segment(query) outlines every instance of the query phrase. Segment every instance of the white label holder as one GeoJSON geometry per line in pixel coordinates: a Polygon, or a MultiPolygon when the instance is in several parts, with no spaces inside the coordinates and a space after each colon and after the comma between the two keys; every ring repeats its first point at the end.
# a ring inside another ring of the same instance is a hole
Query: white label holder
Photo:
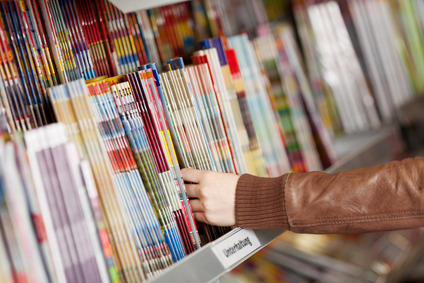
{"type": "Polygon", "coordinates": [[[235,264],[239,261],[246,258],[249,254],[252,254],[262,247],[254,231],[249,229],[240,229],[240,230],[221,241],[213,246],[212,250],[220,261],[224,268],[228,268],[235,264]]]}

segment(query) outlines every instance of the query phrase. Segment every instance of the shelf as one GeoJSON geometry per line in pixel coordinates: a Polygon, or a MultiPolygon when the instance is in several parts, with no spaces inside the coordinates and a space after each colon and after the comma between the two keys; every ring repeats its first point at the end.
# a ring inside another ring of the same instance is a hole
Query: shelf
{"type": "MultiPolygon", "coordinates": [[[[231,237],[237,237],[237,233],[243,233],[243,228],[237,228],[213,242],[206,245],[200,249],[174,265],[162,274],[150,281],[155,283],[166,282],[186,282],[184,283],[212,282],[231,270],[285,232],[283,229],[269,229],[253,230],[260,243],[259,247],[225,268],[220,259],[214,251],[215,247],[227,241],[231,241],[231,237]]],[[[402,144],[394,126],[387,126],[379,130],[340,138],[336,140],[336,148],[340,154],[347,152],[338,162],[325,171],[331,173],[363,167],[371,166],[376,164],[383,163],[392,159],[402,151],[402,144]]],[[[295,260],[292,259],[285,261],[295,265],[299,263],[295,260]]],[[[284,257],[284,255],[274,255],[280,258],[284,257]]]]}
{"type": "Polygon", "coordinates": [[[128,13],[137,11],[150,9],[167,5],[188,1],[189,0],[153,0],[155,1],[147,0],[109,0],[109,1],[124,13],[128,13]]]}
{"type": "Polygon", "coordinates": [[[267,245],[272,241],[286,231],[283,229],[278,229],[274,228],[270,229],[253,230],[260,243],[260,247],[242,258],[230,266],[225,268],[213,250],[213,248],[227,240],[237,235],[237,233],[241,233],[245,229],[237,228],[213,242],[208,244],[186,257],[186,258],[175,264],[164,273],[148,282],[160,283],[177,282],[193,283],[204,282],[212,282],[217,279],[222,275],[228,272],[258,251],[267,245]]]}
{"type": "MultiPolygon", "coordinates": [[[[265,249],[261,254],[263,258],[270,261],[284,269],[306,279],[321,282],[362,282],[366,283],[379,282],[391,283],[402,282],[423,282],[424,274],[424,238],[416,239],[412,241],[399,231],[391,231],[383,233],[372,233],[361,236],[361,240],[357,238],[352,240],[326,235],[292,235],[288,241],[280,241],[265,249]],[[358,257],[359,252],[365,256],[358,257]],[[362,237],[370,237],[365,241],[362,237]],[[390,269],[392,264],[394,268],[390,269]]],[[[417,232],[414,228],[410,233],[417,237],[417,232]]]]}
{"type": "Polygon", "coordinates": [[[320,282],[360,282],[369,283],[376,282],[378,275],[352,264],[346,263],[328,256],[303,252],[287,244],[279,242],[274,248],[267,248],[263,254],[264,258],[273,262],[287,270],[291,270],[302,277],[320,282]]]}
{"type": "Polygon", "coordinates": [[[336,151],[341,158],[334,164],[325,171],[328,173],[333,173],[360,168],[368,167],[385,163],[397,158],[397,156],[403,152],[403,145],[396,126],[390,125],[378,130],[356,134],[344,136],[336,139],[335,142],[336,151]]]}
{"type": "Polygon", "coordinates": [[[395,268],[385,277],[383,277],[385,283],[392,283],[401,282],[405,280],[409,277],[416,276],[416,281],[424,279],[424,262],[419,262],[423,260],[424,248],[424,238],[409,247],[409,248],[403,255],[396,263],[395,268]]]}

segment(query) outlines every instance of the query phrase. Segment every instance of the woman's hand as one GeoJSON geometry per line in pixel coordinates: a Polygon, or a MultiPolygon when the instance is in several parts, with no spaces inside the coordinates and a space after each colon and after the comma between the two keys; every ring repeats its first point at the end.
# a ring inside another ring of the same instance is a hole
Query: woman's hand
{"type": "Polygon", "coordinates": [[[191,207],[196,220],[204,223],[216,226],[232,226],[236,224],[235,213],[235,198],[236,188],[239,176],[233,174],[213,172],[214,171],[203,171],[190,168],[181,169],[182,176],[185,182],[191,182],[197,184],[185,184],[186,192],[189,198],[198,198],[196,199],[190,200],[191,207]]]}

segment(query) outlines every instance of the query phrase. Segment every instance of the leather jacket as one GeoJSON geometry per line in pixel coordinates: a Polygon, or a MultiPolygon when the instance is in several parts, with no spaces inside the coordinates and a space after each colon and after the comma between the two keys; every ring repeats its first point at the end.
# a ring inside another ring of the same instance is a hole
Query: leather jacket
{"type": "Polygon", "coordinates": [[[360,233],[403,229],[420,227],[424,226],[424,157],[391,162],[387,164],[330,174],[322,172],[296,173],[288,173],[276,178],[265,178],[244,174],[239,179],[236,192],[236,222],[238,226],[248,228],[260,228],[279,227],[299,233],[311,233],[315,234],[334,233],[360,233]]]}

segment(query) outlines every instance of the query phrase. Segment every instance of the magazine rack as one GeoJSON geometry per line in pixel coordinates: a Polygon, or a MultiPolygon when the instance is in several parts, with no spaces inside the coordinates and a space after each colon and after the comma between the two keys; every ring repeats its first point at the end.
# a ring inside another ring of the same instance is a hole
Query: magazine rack
{"type": "MultiPolygon", "coordinates": [[[[174,265],[160,275],[149,281],[154,283],[165,282],[182,282],[186,283],[209,282],[219,281],[219,277],[228,272],[264,247],[286,231],[283,229],[266,229],[248,230],[241,228],[236,228],[227,234],[196,251],[174,265]],[[234,255],[235,259],[229,262],[219,254],[227,247],[231,247],[232,243],[236,244],[239,239],[244,237],[245,233],[249,233],[257,239],[257,245],[253,247],[246,253],[238,256],[234,255]]],[[[402,150],[402,145],[395,126],[387,126],[378,130],[346,137],[343,137],[336,142],[336,149],[341,157],[338,162],[326,170],[327,173],[335,173],[345,170],[349,170],[361,167],[367,167],[387,162],[396,157],[402,150]]],[[[185,1],[186,0],[157,0],[153,1],[141,0],[108,0],[112,3],[124,13],[128,13],[140,10],[144,10],[185,1]]]]}

